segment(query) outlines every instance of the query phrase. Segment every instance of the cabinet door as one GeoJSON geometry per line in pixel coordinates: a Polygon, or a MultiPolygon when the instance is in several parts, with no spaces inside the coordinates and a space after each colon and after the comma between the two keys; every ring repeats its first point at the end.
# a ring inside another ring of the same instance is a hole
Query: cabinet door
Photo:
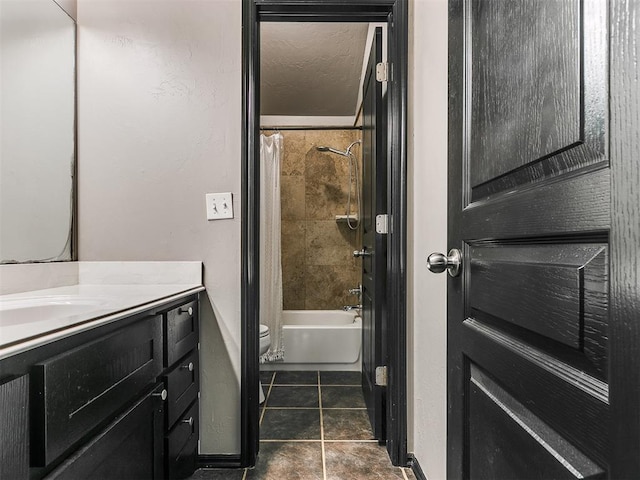
{"type": "Polygon", "coordinates": [[[168,393],[168,397],[166,406],[167,418],[167,429],[171,429],[179,417],[197,397],[199,389],[199,371],[198,350],[193,350],[189,355],[177,363],[174,368],[163,376],[168,393]]]}
{"type": "Polygon", "coordinates": [[[165,339],[165,367],[169,367],[197,346],[199,338],[198,311],[198,300],[185,304],[170,310],[164,313],[165,339]]]}
{"type": "Polygon", "coordinates": [[[27,375],[14,379],[0,381],[0,479],[10,479],[14,480],[27,479],[29,475],[28,399],[29,384],[27,375]]]}
{"type": "Polygon", "coordinates": [[[164,478],[163,461],[163,429],[164,403],[160,396],[164,385],[158,384],[154,389],[142,397],[129,409],[86,445],[68,459],[48,476],[48,480],[81,479],[104,480],[149,479],[160,479],[164,478]]]}
{"type": "Polygon", "coordinates": [[[153,384],[161,369],[162,347],[160,317],[150,317],[95,341],[49,359],[32,367],[31,376],[34,405],[32,422],[35,426],[32,441],[32,465],[45,466],[73,450],[84,437],[131,402],[138,392],[153,384]]]}
{"type": "Polygon", "coordinates": [[[189,477],[193,474],[196,468],[198,450],[199,428],[199,404],[197,400],[180,418],[173,429],[169,433],[166,438],[166,451],[167,471],[169,479],[181,479],[189,477]]]}

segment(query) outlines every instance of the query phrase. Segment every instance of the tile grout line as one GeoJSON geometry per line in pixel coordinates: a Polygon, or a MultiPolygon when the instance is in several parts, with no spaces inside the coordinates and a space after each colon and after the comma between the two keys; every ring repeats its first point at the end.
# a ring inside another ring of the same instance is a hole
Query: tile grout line
{"type": "MultiPolygon", "coordinates": [[[[322,440],[318,439],[261,439],[262,443],[316,443],[322,443],[322,440]]],[[[325,439],[323,443],[377,443],[377,440],[373,439],[352,439],[330,440],[325,439]]]]}
{"type": "MultiPolygon", "coordinates": [[[[280,410],[312,410],[319,409],[319,407],[305,406],[298,407],[292,406],[280,406],[276,405],[274,406],[270,406],[262,407],[271,410],[279,409],[280,410]]],[[[323,410],[338,410],[359,411],[364,411],[367,409],[364,407],[323,407],[323,410]]]]}
{"type": "Polygon", "coordinates": [[[342,439],[338,440],[325,440],[325,443],[377,443],[378,441],[374,439],[342,439]]]}
{"type": "Polygon", "coordinates": [[[366,411],[366,407],[324,407],[325,410],[349,410],[354,411],[352,410],[366,411]]]}
{"type": "Polygon", "coordinates": [[[325,445],[324,436],[324,424],[323,420],[322,399],[322,393],[320,375],[320,371],[317,371],[318,400],[320,419],[321,448],[322,466],[323,476],[323,480],[327,480],[326,463],[325,445]]]}
{"type": "Polygon", "coordinates": [[[266,407],[266,409],[271,410],[317,410],[320,408],[316,407],[301,407],[281,406],[269,406],[271,407],[266,407]]]}
{"type": "Polygon", "coordinates": [[[272,389],[275,376],[275,375],[272,374],[271,380],[267,393],[265,397],[265,401],[263,406],[259,421],[259,425],[262,425],[262,422],[266,412],[268,400],[269,397],[272,389]]]}
{"type": "MultiPolygon", "coordinates": [[[[313,387],[318,386],[315,384],[302,383],[298,384],[292,383],[290,384],[278,383],[274,382],[272,386],[283,387],[313,387]]],[[[323,386],[328,387],[360,387],[360,385],[350,384],[326,384],[323,386]]]]}
{"type": "Polygon", "coordinates": [[[274,383],[274,387],[305,387],[312,388],[317,387],[317,384],[307,384],[309,383],[303,384],[284,384],[274,383]]]}
{"type": "Polygon", "coordinates": [[[262,439],[261,442],[264,443],[320,443],[323,442],[319,439],[262,439]]]}

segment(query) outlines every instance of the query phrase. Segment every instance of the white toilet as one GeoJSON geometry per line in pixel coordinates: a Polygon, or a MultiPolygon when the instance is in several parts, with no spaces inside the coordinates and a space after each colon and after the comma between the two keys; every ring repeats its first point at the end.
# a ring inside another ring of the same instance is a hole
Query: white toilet
{"type": "MultiPolygon", "coordinates": [[[[259,351],[259,356],[261,356],[269,350],[271,344],[270,331],[268,326],[260,324],[259,333],[259,340],[260,344],[259,351]]],[[[260,381],[259,388],[259,403],[262,404],[265,400],[264,390],[260,381]]]]}

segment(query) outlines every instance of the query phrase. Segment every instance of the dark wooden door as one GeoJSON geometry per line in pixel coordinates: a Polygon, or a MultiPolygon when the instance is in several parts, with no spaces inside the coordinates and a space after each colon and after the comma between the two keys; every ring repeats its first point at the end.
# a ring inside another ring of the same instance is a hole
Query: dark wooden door
{"type": "Polygon", "coordinates": [[[638,296],[629,299],[625,316],[613,316],[614,292],[638,292],[638,180],[618,178],[627,191],[623,192],[610,180],[626,171],[638,171],[637,131],[619,119],[638,120],[638,31],[631,26],[638,20],[638,2],[596,0],[450,0],[449,35],[449,247],[462,250],[462,273],[448,282],[448,477],[477,479],[640,478],[638,464],[640,411],[637,402],[640,343],[638,296]],[[635,266],[635,274],[625,277],[619,273],[623,261],[635,266]],[[636,207],[621,213],[613,203],[615,199],[636,207]],[[618,215],[618,227],[612,228],[612,217],[618,215]]]}
{"type": "Polygon", "coordinates": [[[386,167],[383,126],[382,83],[376,80],[376,65],[382,61],[382,29],[378,27],[375,32],[363,86],[362,201],[362,246],[366,253],[362,260],[362,288],[363,352],[362,385],[367,409],[375,437],[381,442],[386,440],[385,417],[385,388],[375,384],[375,367],[386,365],[385,320],[386,264],[387,258],[386,235],[376,233],[376,216],[386,212],[386,167]]]}

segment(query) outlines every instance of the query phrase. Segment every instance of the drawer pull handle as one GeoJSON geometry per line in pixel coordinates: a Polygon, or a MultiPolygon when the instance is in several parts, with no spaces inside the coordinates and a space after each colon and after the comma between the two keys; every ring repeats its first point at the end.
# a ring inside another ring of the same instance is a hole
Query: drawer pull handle
{"type": "Polygon", "coordinates": [[[188,309],[181,309],[183,308],[178,309],[178,312],[179,314],[188,313],[188,315],[193,315],[193,309],[192,307],[188,307],[188,309]]]}
{"type": "Polygon", "coordinates": [[[161,392],[157,393],[152,393],[151,396],[156,397],[160,397],[162,401],[165,401],[167,398],[168,394],[166,389],[163,389],[161,392]]]}
{"type": "Polygon", "coordinates": [[[189,364],[187,365],[183,365],[179,368],[182,369],[190,371],[188,372],[193,372],[194,368],[194,366],[193,362],[189,362],[189,364]]]}
{"type": "Polygon", "coordinates": [[[193,417],[189,417],[189,419],[184,419],[183,418],[182,423],[187,424],[191,427],[192,427],[194,422],[193,417]]]}

